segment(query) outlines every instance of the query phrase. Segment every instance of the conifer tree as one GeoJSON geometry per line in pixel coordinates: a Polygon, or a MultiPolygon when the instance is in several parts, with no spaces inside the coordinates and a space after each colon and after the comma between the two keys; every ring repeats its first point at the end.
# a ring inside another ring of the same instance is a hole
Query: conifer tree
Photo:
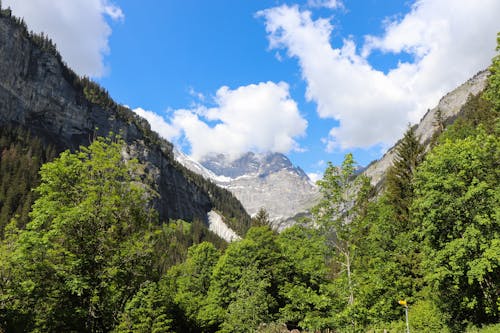
{"type": "Polygon", "coordinates": [[[385,192],[389,202],[394,208],[396,221],[399,226],[404,228],[409,221],[409,208],[414,195],[412,181],[418,165],[422,162],[424,154],[424,147],[421,145],[413,127],[409,127],[396,149],[396,153],[393,166],[389,170],[387,175],[385,192]]]}
{"type": "Polygon", "coordinates": [[[265,226],[270,226],[271,224],[270,220],[269,219],[269,215],[265,208],[261,207],[257,213],[252,219],[252,226],[256,227],[265,226]]]}

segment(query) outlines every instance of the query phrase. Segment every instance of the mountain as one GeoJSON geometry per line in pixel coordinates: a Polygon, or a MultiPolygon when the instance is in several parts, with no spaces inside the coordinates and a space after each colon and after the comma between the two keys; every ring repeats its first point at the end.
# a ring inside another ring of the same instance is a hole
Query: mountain
{"type": "Polygon", "coordinates": [[[260,208],[265,208],[274,225],[278,228],[286,227],[294,217],[304,214],[319,200],[319,192],[317,188],[310,180],[303,170],[293,165],[285,155],[278,153],[272,153],[258,154],[249,152],[235,159],[223,154],[214,154],[206,156],[198,163],[179,151],[175,151],[176,159],[186,167],[232,192],[240,201],[250,215],[256,214],[260,208]]]}
{"type": "Polygon", "coordinates": [[[217,211],[230,225],[233,230],[243,235],[250,223],[250,218],[236,198],[229,192],[207,181],[202,177],[188,170],[174,160],[172,144],[162,139],[151,130],[147,121],[134,114],[131,110],[113,101],[105,90],[89,79],[80,77],[67,67],[53,44],[47,36],[31,34],[21,20],[11,16],[10,11],[6,10],[0,14],[0,129],[8,127],[18,127],[26,129],[39,138],[46,144],[51,143],[59,153],[66,149],[74,150],[83,145],[87,145],[97,136],[105,136],[112,132],[120,135],[128,145],[124,156],[136,158],[145,165],[144,180],[160,195],[154,203],[162,221],[173,219],[182,219],[188,221],[198,220],[207,221],[207,214],[212,211],[217,211]]]}
{"type": "MultiPolygon", "coordinates": [[[[249,152],[236,159],[232,159],[224,154],[212,154],[197,162],[176,150],[175,157],[177,161],[192,171],[199,174],[206,179],[210,179],[218,185],[231,191],[240,201],[250,215],[256,214],[261,207],[265,208],[268,212],[271,219],[279,228],[289,225],[290,220],[307,212],[318,200],[320,195],[317,187],[313,185],[305,173],[299,167],[294,167],[287,157],[282,154],[277,153],[257,154],[249,152]]],[[[488,71],[482,71],[443,97],[435,108],[428,110],[414,130],[422,143],[428,150],[433,137],[439,132],[438,116],[445,125],[452,123],[460,113],[463,106],[471,95],[477,95],[485,88],[488,71]]],[[[399,141],[385,153],[383,157],[356,172],[370,177],[372,184],[380,192],[382,188],[387,171],[392,165],[399,141]]]]}
{"type": "MultiPolygon", "coordinates": [[[[427,112],[416,126],[415,132],[420,141],[424,146],[427,151],[430,147],[430,144],[434,136],[437,135],[440,129],[438,117],[442,123],[447,125],[452,123],[460,113],[462,108],[465,104],[471,95],[476,95],[483,91],[486,85],[486,80],[489,74],[489,71],[481,71],[461,85],[444,96],[434,108],[427,111],[427,112]]],[[[380,190],[382,188],[385,177],[389,167],[392,166],[399,142],[398,142],[386,152],[383,157],[378,160],[371,163],[363,172],[367,176],[371,178],[371,184],[380,190]]]]}

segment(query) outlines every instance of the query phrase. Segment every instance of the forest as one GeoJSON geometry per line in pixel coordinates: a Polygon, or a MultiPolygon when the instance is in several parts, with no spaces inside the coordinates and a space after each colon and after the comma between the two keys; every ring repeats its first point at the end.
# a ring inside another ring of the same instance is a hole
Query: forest
{"type": "MultiPolygon", "coordinates": [[[[141,181],[144,167],[136,160],[123,160],[124,141],[118,135],[95,139],[90,146],[56,155],[55,149],[30,134],[29,128],[3,127],[0,133],[0,332],[290,332],[402,332],[406,331],[405,310],[411,332],[447,332],[492,333],[500,330],[500,55],[493,59],[486,89],[479,96],[470,96],[454,124],[444,124],[438,115],[435,122],[439,132],[433,139],[429,150],[424,149],[412,127],[408,128],[397,149],[395,162],[388,172],[382,193],[377,193],[365,176],[356,174],[356,161],[347,153],[341,166],[330,164],[318,184],[323,198],[312,210],[312,216],[279,233],[273,230],[264,210],[251,220],[252,226],[247,230],[247,221],[238,224],[236,211],[231,222],[245,237],[228,244],[209,231],[203,221],[161,221],[150,203],[157,193],[141,181]]],[[[97,99],[102,92],[96,88],[92,91],[97,99]]],[[[82,87],[93,86],[83,80],[82,87]]],[[[500,52],[500,33],[497,39],[500,52]]]]}

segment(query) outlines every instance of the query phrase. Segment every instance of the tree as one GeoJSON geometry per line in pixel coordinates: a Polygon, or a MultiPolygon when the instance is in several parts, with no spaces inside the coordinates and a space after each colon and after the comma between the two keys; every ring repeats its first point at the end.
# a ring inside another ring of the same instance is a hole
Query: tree
{"type": "Polygon", "coordinates": [[[261,207],[257,213],[252,219],[252,221],[251,225],[257,227],[267,226],[271,227],[271,223],[269,217],[269,215],[265,208],[261,207]]]}
{"type": "Polygon", "coordinates": [[[206,327],[206,323],[200,318],[200,312],[207,303],[207,296],[209,289],[211,280],[212,272],[220,256],[219,252],[212,243],[204,242],[189,248],[187,260],[183,263],[171,269],[169,274],[175,282],[176,289],[175,302],[183,312],[187,320],[187,327],[182,331],[196,331],[202,328],[206,327]]]}
{"type": "Polygon", "coordinates": [[[290,267],[287,271],[287,278],[280,291],[285,301],[279,312],[279,320],[285,323],[290,327],[297,327],[308,330],[315,331],[333,326],[333,313],[338,312],[339,298],[330,280],[331,272],[325,259],[329,253],[324,240],[317,229],[296,225],[284,230],[279,235],[277,241],[283,253],[284,258],[290,267]]]}
{"type": "Polygon", "coordinates": [[[147,281],[141,288],[127,303],[123,313],[120,317],[119,323],[112,332],[119,333],[133,333],[137,332],[144,333],[164,333],[173,332],[172,328],[174,320],[175,314],[173,310],[175,308],[172,297],[172,292],[164,279],[158,282],[159,283],[147,281]]]}
{"type": "Polygon", "coordinates": [[[413,197],[413,178],[419,164],[422,162],[424,154],[424,147],[421,145],[413,127],[410,127],[406,132],[403,138],[397,146],[393,165],[389,170],[387,176],[385,193],[389,202],[394,208],[396,223],[400,226],[401,230],[409,229],[408,224],[410,220],[409,215],[409,210],[413,197]]]}
{"type": "MultiPolygon", "coordinates": [[[[496,112],[500,112],[500,54],[497,54],[492,60],[492,64],[489,68],[490,74],[488,78],[488,84],[483,95],[485,99],[491,102],[496,112]]],[[[500,31],[497,35],[497,46],[496,50],[500,52],[500,31]]]]}
{"type": "Polygon", "coordinates": [[[17,302],[9,309],[30,317],[34,326],[30,329],[41,331],[109,331],[114,325],[127,300],[135,294],[141,284],[148,279],[153,256],[154,235],[152,231],[156,216],[148,203],[149,191],[140,181],[140,167],[136,161],[122,159],[121,151],[126,148],[121,140],[99,138],[88,147],[81,147],[77,153],[64,152],[55,161],[43,165],[41,172],[41,184],[36,190],[39,196],[32,208],[31,219],[25,230],[20,231],[12,255],[7,259],[16,270],[17,280],[10,282],[6,292],[14,296],[17,302]]]}
{"type": "Polygon", "coordinates": [[[415,218],[421,225],[425,254],[424,266],[427,272],[427,278],[438,295],[441,307],[451,314],[450,320],[456,327],[467,321],[479,324],[498,321],[499,317],[500,252],[500,142],[498,132],[494,135],[489,135],[480,130],[477,135],[454,141],[448,140],[435,148],[417,172],[415,186],[416,197],[414,202],[413,211],[415,218]]]}
{"type": "Polygon", "coordinates": [[[355,254],[356,242],[356,224],[352,222],[355,220],[356,214],[354,207],[356,206],[357,196],[362,183],[366,183],[363,176],[355,178],[355,163],[352,154],[347,154],[345,157],[341,167],[336,167],[329,163],[322,180],[318,181],[322,198],[319,204],[312,209],[314,220],[326,238],[327,246],[334,251],[335,263],[340,264],[339,274],[345,272],[347,281],[348,299],[348,305],[354,305],[354,285],[352,273],[352,265],[355,254]]]}
{"type": "Polygon", "coordinates": [[[264,271],[257,268],[256,265],[251,265],[242,272],[241,282],[235,294],[235,300],[228,305],[226,318],[222,324],[220,332],[227,333],[235,333],[254,332],[260,324],[270,322],[272,317],[271,309],[274,299],[269,293],[269,289],[271,285],[269,277],[265,275],[264,271]]]}
{"type": "MultiPolygon", "coordinates": [[[[265,290],[266,312],[272,314],[277,313],[280,305],[280,299],[279,290],[284,281],[286,264],[276,241],[276,234],[268,227],[254,227],[249,229],[245,239],[230,244],[225,253],[221,256],[213,270],[207,300],[207,304],[199,315],[207,324],[213,327],[218,327],[228,320],[232,321],[229,309],[233,309],[233,314],[240,311],[242,304],[238,304],[238,296],[242,294],[262,295],[265,290]],[[266,284],[254,284],[247,286],[243,286],[247,274],[256,274],[266,280],[266,284]],[[254,286],[255,290],[244,289],[254,286]],[[248,270],[249,266],[254,268],[248,270]],[[236,305],[231,306],[236,301],[236,305]]],[[[271,318],[258,317],[262,320],[271,318]]]]}

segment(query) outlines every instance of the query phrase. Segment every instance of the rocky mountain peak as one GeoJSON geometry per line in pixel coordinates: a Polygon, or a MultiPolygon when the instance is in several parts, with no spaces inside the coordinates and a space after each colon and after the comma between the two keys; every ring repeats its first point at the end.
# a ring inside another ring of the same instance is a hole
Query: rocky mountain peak
{"type": "Polygon", "coordinates": [[[265,208],[274,224],[280,229],[290,224],[294,217],[305,214],[319,200],[319,192],[317,188],[311,181],[301,168],[294,166],[290,160],[282,153],[261,153],[248,152],[235,159],[223,154],[214,154],[207,156],[200,162],[196,162],[178,150],[174,149],[175,159],[186,167],[232,192],[241,202],[249,214],[253,215],[257,213],[260,208],[265,208]]]}
{"type": "Polygon", "coordinates": [[[211,171],[218,176],[223,176],[235,179],[236,178],[244,176],[254,176],[265,177],[269,175],[283,170],[287,170],[291,172],[295,172],[300,178],[308,179],[307,175],[299,168],[294,166],[286,156],[280,153],[274,153],[270,152],[261,154],[252,152],[248,152],[235,159],[225,154],[213,154],[205,156],[200,162],[205,168],[211,171]]]}

